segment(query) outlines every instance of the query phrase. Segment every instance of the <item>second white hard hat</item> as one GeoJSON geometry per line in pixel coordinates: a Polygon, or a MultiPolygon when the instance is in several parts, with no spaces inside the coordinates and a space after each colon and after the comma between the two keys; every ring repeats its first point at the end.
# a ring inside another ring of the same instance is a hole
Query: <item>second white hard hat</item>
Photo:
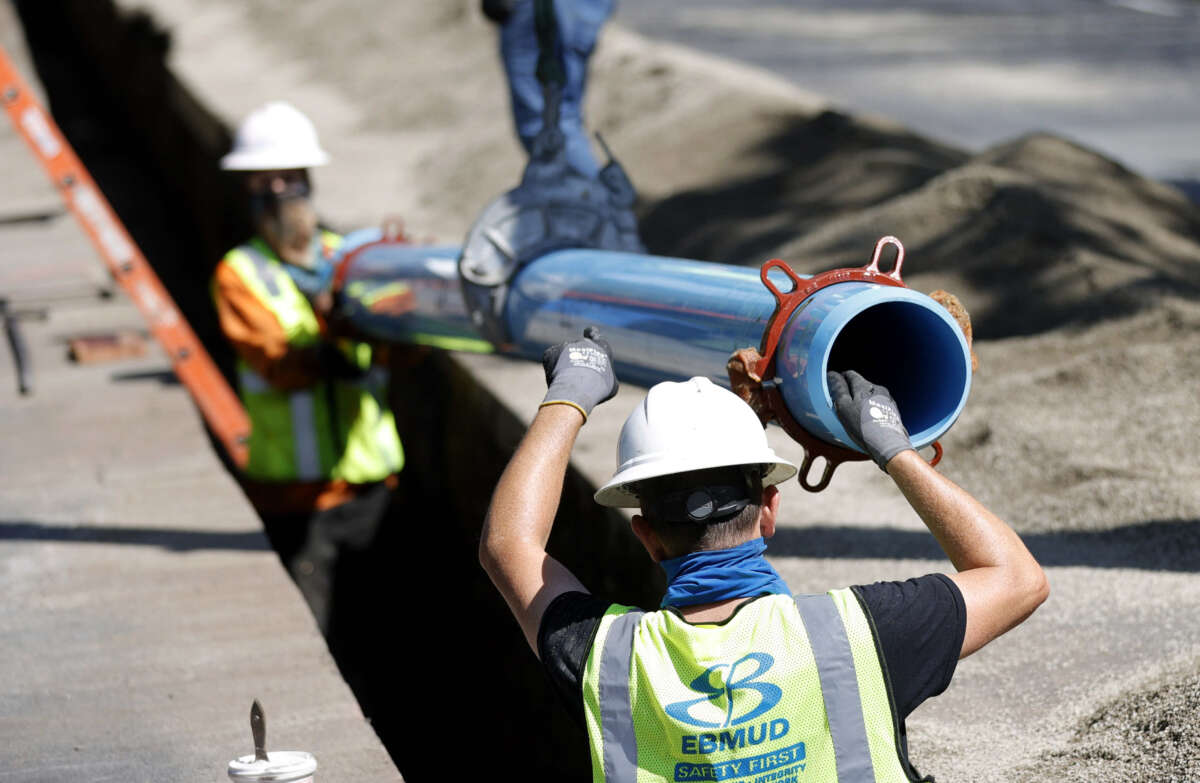
{"type": "Polygon", "coordinates": [[[762,425],[748,404],[731,392],[700,376],[681,383],[666,382],[655,385],[627,419],[619,436],[616,473],[594,495],[596,502],[604,506],[636,508],[640,502],[630,486],[647,479],[717,467],[760,464],[764,467],[763,486],[774,485],[796,475],[797,467],[780,457],[770,448],[762,425]]]}
{"type": "Polygon", "coordinates": [[[301,169],[324,165],[330,160],[326,152],[320,147],[315,127],[307,117],[289,103],[278,101],[267,104],[250,113],[237,129],[232,150],[220,160],[221,169],[237,171],[261,171],[301,169]]]}

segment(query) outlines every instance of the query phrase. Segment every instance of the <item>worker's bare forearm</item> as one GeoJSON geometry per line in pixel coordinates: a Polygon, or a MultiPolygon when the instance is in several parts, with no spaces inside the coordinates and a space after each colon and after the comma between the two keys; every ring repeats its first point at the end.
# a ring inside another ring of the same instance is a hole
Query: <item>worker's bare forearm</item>
{"type": "Polygon", "coordinates": [[[910,504],[929,528],[955,567],[960,571],[987,566],[1002,565],[1016,557],[1030,557],[1023,543],[1012,529],[968,493],[932,468],[914,451],[901,452],[887,464],[888,471],[910,504]]]}
{"type": "Polygon", "coordinates": [[[501,545],[510,540],[533,542],[544,548],[560,500],[562,484],[572,448],[584,419],[579,411],[567,405],[551,405],[540,409],[529,430],[511,459],[494,491],[483,531],[483,545],[501,545]]]}
{"type": "Polygon", "coordinates": [[[1016,532],[968,493],[932,468],[913,450],[900,453],[888,463],[887,469],[910,504],[927,526],[959,573],[952,577],[962,591],[968,610],[968,627],[962,655],[969,654],[1028,617],[1048,596],[1048,586],[1043,571],[1016,532]]]}
{"type": "Polygon", "coordinates": [[[572,574],[545,551],[559,501],[571,450],[583,422],[583,416],[576,408],[566,405],[549,405],[540,410],[505,470],[494,492],[482,532],[479,553],[481,563],[513,612],[531,648],[537,653],[536,637],[542,614],[555,596],[567,591],[585,589],[572,574]]]}

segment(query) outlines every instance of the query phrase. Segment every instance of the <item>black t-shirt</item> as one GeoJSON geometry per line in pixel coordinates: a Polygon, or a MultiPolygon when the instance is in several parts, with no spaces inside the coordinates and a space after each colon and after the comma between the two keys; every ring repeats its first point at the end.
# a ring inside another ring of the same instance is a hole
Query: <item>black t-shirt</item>
{"type": "MultiPolygon", "coordinates": [[[[967,625],[965,607],[959,588],[945,575],[934,574],[899,582],[879,582],[852,588],[862,601],[872,622],[892,691],[903,738],[903,720],[923,701],[944,691],[953,677],[967,625]]],[[[567,708],[580,727],[584,726],[582,687],[583,670],[600,620],[612,602],[583,592],[568,592],[557,597],[547,608],[539,628],[538,649],[543,666],[567,708]]]]}

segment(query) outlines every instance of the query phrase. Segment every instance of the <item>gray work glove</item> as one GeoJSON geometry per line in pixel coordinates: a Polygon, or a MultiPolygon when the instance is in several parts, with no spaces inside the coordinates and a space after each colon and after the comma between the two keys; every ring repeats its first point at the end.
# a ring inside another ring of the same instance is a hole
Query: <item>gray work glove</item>
{"type": "Polygon", "coordinates": [[[541,405],[564,404],[573,406],[583,414],[585,420],[596,405],[615,396],[619,385],[612,367],[612,350],[595,327],[586,327],[582,339],[560,343],[547,349],[542,360],[548,387],[548,391],[541,405]]]}
{"type": "Polygon", "coordinates": [[[898,408],[886,387],[875,385],[854,371],[838,372],[827,372],[827,380],[836,414],[848,433],[886,473],[886,464],[896,455],[902,451],[913,448],[908,434],[902,422],[898,408]]]}

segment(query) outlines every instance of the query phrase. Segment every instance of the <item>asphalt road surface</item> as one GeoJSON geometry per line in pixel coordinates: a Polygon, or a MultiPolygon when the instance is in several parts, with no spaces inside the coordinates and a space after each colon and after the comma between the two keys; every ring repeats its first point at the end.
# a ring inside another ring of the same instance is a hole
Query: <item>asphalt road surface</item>
{"type": "Polygon", "coordinates": [[[615,20],[637,32],[762,67],[825,97],[844,111],[882,113],[928,136],[975,151],[1033,130],[1048,130],[1092,147],[1151,177],[1173,181],[1200,197],[1200,3],[1195,0],[986,0],[916,0],[900,4],[882,0],[627,0],[619,5],[615,20]]]}

